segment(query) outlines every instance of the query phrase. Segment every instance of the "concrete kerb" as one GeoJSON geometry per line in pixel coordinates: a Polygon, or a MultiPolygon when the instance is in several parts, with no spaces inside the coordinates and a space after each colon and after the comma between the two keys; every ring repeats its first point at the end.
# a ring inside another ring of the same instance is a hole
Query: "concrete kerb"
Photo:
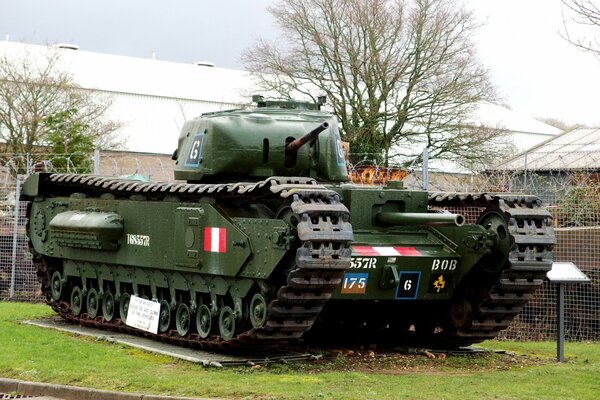
{"type": "Polygon", "coordinates": [[[0,393],[15,393],[20,395],[33,396],[49,396],[67,400],[209,400],[205,398],[195,398],[170,396],[150,395],[135,393],[130,393],[116,392],[63,385],[30,382],[5,378],[0,378],[0,393]]]}

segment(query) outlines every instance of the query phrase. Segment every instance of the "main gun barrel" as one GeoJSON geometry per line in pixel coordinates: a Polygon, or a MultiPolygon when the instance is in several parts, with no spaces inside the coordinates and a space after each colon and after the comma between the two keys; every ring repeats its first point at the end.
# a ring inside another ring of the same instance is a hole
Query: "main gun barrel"
{"type": "Polygon", "coordinates": [[[308,142],[313,140],[323,131],[329,127],[329,124],[326,122],[324,122],[316,128],[311,131],[303,136],[287,144],[286,148],[286,152],[295,152],[302,146],[308,142]]]}

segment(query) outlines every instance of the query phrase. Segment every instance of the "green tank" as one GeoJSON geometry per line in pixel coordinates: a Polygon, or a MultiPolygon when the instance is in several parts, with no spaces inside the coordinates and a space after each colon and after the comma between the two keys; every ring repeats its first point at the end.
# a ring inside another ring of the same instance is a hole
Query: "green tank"
{"type": "Polygon", "coordinates": [[[401,182],[391,182],[385,187],[350,185],[336,118],[313,103],[256,100],[256,108],[207,113],[184,124],[175,154],[175,183],[148,182],[90,175],[41,173],[30,176],[23,185],[22,199],[29,201],[27,230],[34,261],[48,304],[65,319],[83,325],[142,334],[184,345],[209,349],[232,350],[279,346],[298,340],[366,341],[384,345],[414,344],[450,347],[466,345],[494,337],[511,322],[541,284],[551,266],[554,237],[550,215],[537,197],[478,193],[433,193],[403,189],[401,182]]]}

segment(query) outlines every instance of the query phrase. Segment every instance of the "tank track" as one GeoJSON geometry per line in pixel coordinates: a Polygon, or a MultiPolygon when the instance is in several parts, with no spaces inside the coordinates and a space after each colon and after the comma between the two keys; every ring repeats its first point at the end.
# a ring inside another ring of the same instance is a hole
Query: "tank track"
{"type": "Polygon", "coordinates": [[[501,330],[506,329],[528,301],[532,299],[533,293],[542,285],[547,273],[552,267],[552,249],[555,242],[554,230],[551,225],[551,215],[541,204],[541,200],[535,196],[501,195],[467,193],[429,193],[429,206],[449,208],[456,212],[467,207],[496,208],[503,213],[508,223],[508,230],[512,240],[512,246],[506,262],[499,276],[491,285],[482,285],[474,279],[465,284],[487,293],[478,304],[473,304],[465,324],[455,329],[441,333],[439,339],[445,345],[461,346],[475,343],[496,337],[501,330]]]}
{"type": "Polygon", "coordinates": [[[300,244],[296,252],[295,266],[287,275],[287,283],[280,287],[275,298],[268,305],[268,316],[264,326],[243,332],[226,342],[214,335],[203,340],[196,332],[182,338],[175,329],[159,334],[148,333],[127,326],[118,317],[109,323],[100,316],[92,319],[85,313],[78,316],[73,315],[69,303],[63,300],[57,302],[51,298],[49,260],[44,257],[34,257],[39,279],[48,302],[54,310],[66,320],[85,326],[135,334],[190,347],[213,350],[228,351],[273,347],[301,337],[312,325],[335,288],[340,284],[343,273],[350,265],[350,243],[353,238],[348,209],[341,203],[338,194],[320,185],[311,178],[275,177],[256,183],[210,184],[166,183],[133,182],[128,180],[72,174],[53,174],[48,176],[48,181],[57,192],[83,192],[89,195],[99,195],[109,193],[120,197],[140,194],[159,200],[167,196],[177,196],[183,201],[197,201],[200,195],[223,200],[239,198],[259,200],[276,196],[287,202],[298,221],[297,234],[300,244]]]}

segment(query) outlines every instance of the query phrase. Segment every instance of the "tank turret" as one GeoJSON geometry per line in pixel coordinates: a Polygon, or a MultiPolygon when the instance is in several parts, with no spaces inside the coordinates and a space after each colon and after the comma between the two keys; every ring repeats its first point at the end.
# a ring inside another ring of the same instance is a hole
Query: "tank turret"
{"type": "Polygon", "coordinates": [[[239,181],[257,181],[270,176],[306,176],[329,182],[347,182],[347,172],[336,118],[331,113],[320,110],[319,104],[288,101],[268,101],[258,98],[256,107],[246,110],[233,110],[202,114],[201,116],[184,124],[174,156],[176,162],[174,178],[191,182],[239,181]]]}

